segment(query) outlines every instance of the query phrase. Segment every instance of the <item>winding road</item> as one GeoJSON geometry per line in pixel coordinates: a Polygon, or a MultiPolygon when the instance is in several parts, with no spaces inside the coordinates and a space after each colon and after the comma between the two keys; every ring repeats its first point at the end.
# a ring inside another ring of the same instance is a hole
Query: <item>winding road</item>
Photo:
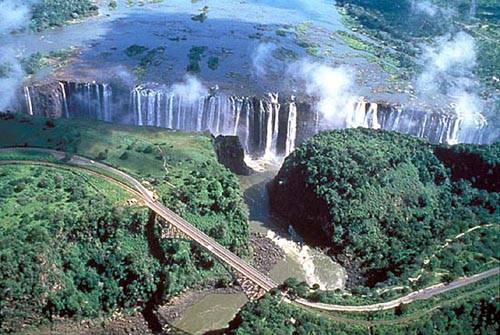
{"type": "MultiPolygon", "coordinates": [[[[0,164],[31,164],[42,165],[59,168],[63,166],[76,167],[109,180],[121,187],[141,198],[146,206],[219,259],[230,266],[241,275],[250,280],[265,291],[269,291],[279,286],[273,280],[221,245],[216,241],[198,229],[156,200],[153,192],[144,187],[141,182],[124,172],[112,167],[74,154],[69,161],[55,163],[43,161],[27,160],[0,160],[0,164]],[[125,183],[119,179],[126,181],[130,186],[125,183]],[[104,171],[110,175],[99,172],[104,171]]],[[[441,283],[411,293],[403,297],[382,303],[355,306],[326,304],[313,302],[300,298],[287,301],[296,303],[305,306],[327,311],[337,311],[358,312],[377,311],[391,309],[403,304],[407,304],[419,300],[427,299],[437,295],[475,283],[479,281],[500,274],[500,268],[497,267],[472,276],[459,279],[447,284],[441,283]]],[[[1,148],[0,152],[10,152],[18,150],[24,150],[35,151],[51,155],[58,159],[64,158],[67,154],[63,152],[49,149],[33,148],[1,148]]]]}

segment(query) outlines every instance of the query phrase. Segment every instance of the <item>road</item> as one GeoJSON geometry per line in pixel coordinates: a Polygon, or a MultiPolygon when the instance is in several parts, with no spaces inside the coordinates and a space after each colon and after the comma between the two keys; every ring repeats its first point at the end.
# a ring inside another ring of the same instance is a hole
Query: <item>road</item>
{"type": "MultiPolygon", "coordinates": [[[[278,286],[272,279],[256,270],[255,268],[210,237],[173,212],[155,199],[152,192],[143,186],[141,182],[124,172],[112,167],[74,154],[69,162],[65,162],[70,166],[77,167],[111,180],[116,184],[132,192],[141,198],[144,204],[169,223],[188,236],[223,262],[230,266],[239,273],[266,291],[270,290],[278,286]],[[118,179],[95,171],[95,168],[105,171],[111,175],[118,176],[127,182],[136,189],[131,188],[118,179]]],[[[447,284],[442,283],[428,287],[391,301],[376,304],[355,306],[326,304],[313,302],[300,298],[292,300],[297,304],[327,311],[365,312],[391,309],[403,304],[407,304],[419,300],[427,299],[440,294],[475,283],[483,279],[500,274],[500,268],[497,267],[472,276],[459,279],[447,284]]],[[[66,153],[50,149],[32,148],[1,148],[0,152],[6,152],[16,150],[32,150],[50,154],[59,159],[65,157],[66,153]]],[[[61,163],[53,163],[38,161],[14,160],[2,160],[0,164],[34,164],[61,167],[61,163]]]]}
{"type": "Polygon", "coordinates": [[[351,306],[317,303],[311,302],[301,298],[295,300],[296,303],[306,306],[328,311],[360,312],[377,311],[392,309],[402,304],[407,304],[419,300],[424,300],[446,292],[466,286],[500,273],[500,269],[499,267],[473,275],[473,276],[461,278],[448,284],[441,283],[413,292],[403,297],[386,302],[369,305],[351,306]]]}

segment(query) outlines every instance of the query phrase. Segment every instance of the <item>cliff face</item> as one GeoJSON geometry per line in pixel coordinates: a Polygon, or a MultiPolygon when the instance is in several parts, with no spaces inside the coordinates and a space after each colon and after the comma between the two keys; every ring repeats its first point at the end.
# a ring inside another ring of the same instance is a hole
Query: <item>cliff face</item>
{"type": "Polygon", "coordinates": [[[22,104],[22,110],[31,115],[37,115],[52,118],[59,118],[65,116],[67,113],[67,106],[65,106],[65,93],[62,86],[57,82],[26,87],[24,89],[24,98],[22,104]]]}
{"type": "MultiPolygon", "coordinates": [[[[325,201],[317,196],[313,188],[306,182],[305,177],[304,165],[298,165],[284,164],[278,174],[268,186],[269,198],[271,211],[278,216],[294,226],[303,238],[313,244],[327,245],[331,235],[330,215],[328,207],[325,201]]],[[[293,154],[286,159],[293,159],[293,154]]]]}
{"type": "Polygon", "coordinates": [[[451,176],[454,181],[461,179],[469,180],[474,187],[492,192],[500,192],[500,166],[498,160],[499,155],[492,155],[492,152],[500,152],[500,142],[492,145],[495,150],[489,149],[489,153],[483,152],[483,146],[475,145],[437,146],[434,151],[439,160],[451,171],[451,176]]]}
{"type": "Polygon", "coordinates": [[[249,175],[253,172],[246,164],[244,160],[245,155],[244,150],[239,140],[238,136],[228,136],[220,135],[214,139],[214,148],[216,152],[219,162],[230,170],[234,173],[241,175],[249,175]]]}

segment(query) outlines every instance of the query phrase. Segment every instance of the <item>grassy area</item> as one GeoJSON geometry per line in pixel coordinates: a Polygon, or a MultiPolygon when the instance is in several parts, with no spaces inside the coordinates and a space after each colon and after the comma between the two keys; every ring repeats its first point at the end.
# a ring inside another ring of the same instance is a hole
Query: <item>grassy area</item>
{"type": "MultiPolygon", "coordinates": [[[[478,63],[475,70],[482,83],[487,87],[486,91],[500,88],[500,83],[495,77],[500,70],[500,53],[497,43],[500,33],[500,26],[498,22],[500,15],[499,1],[477,0],[475,11],[471,7],[472,2],[468,0],[447,1],[443,0],[431,0],[422,5],[430,9],[432,16],[424,10],[415,10],[415,1],[401,0],[396,7],[392,1],[340,0],[336,3],[346,26],[357,32],[368,35],[384,52],[375,52],[374,56],[380,60],[380,65],[394,63],[393,60],[397,60],[399,70],[407,72],[406,77],[418,73],[421,65],[417,60],[422,51],[422,47],[438,37],[448,34],[463,31],[474,37],[477,45],[477,51],[478,63]]],[[[355,48],[361,46],[348,40],[347,43],[355,48]]]]}
{"type": "Polygon", "coordinates": [[[50,67],[54,70],[64,67],[70,63],[71,57],[75,55],[78,49],[75,48],[70,48],[50,52],[46,54],[43,54],[39,52],[33,54],[28,57],[24,58],[21,62],[24,71],[29,75],[33,75],[46,67],[50,67]]]}
{"type": "MultiPolygon", "coordinates": [[[[2,184],[8,184],[12,181],[22,181],[23,185],[21,189],[13,196],[7,196],[4,194],[2,198],[2,211],[0,211],[0,221],[5,225],[17,224],[21,218],[26,219],[34,220],[38,213],[45,211],[53,211],[60,207],[66,206],[69,194],[61,195],[62,192],[58,192],[51,188],[43,186],[41,182],[44,179],[60,177],[65,180],[71,180],[71,183],[78,184],[81,188],[81,192],[102,196],[114,203],[125,205],[126,200],[130,198],[130,194],[118,186],[103,179],[76,169],[71,170],[32,165],[21,165],[14,164],[10,165],[0,165],[0,176],[4,179],[2,184]],[[23,202],[23,198],[38,199],[44,199],[44,201],[33,201],[23,202]]],[[[0,159],[5,159],[1,155],[0,159]]]]}
{"type": "Polygon", "coordinates": [[[455,333],[460,334],[494,334],[499,325],[495,318],[500,309],[497,298],[499,277],[497,276],[466,287],[443,294],[427,300],[419,301],[390,310],[382,312],[358,313],[336,312],[325,312],[299,306],[281,303],[279,296],[271,294],[258,301],[247,304],[237,318],[238,322],[231,333],[238,334],[310,334],[445,334],[455,333]]]}
{"type": "MultiPolygon", "coordinates": [[[[82,264],[79,260],[96,255],[107,255],[103,267],[107,276],[105,289],[92,286],[92,298],[86,297],[86,288],[78,286],[78,278],[73,277],[73,272],[65,273],[65,290],[49,301],[57,305],[47,307],[47,300],[41,299],[32,315],[23,308],[0,303],[0,307],[9,309],[3,321],[12,324],[17,317],[29,324],[34,316],[43,319],[48,315],[89,317],[113,311],[117,308],[141,307],[159,285],[161,300],[187,287],[201,287],[217,284],[222,287],[232,281],[230,272],[207,252],[185,240],[159,238],[162,252],[161,265],[153,259],[145,242],[145,227],[148,218],[142,211],[139,218],[132,213],[122,216],[123,210],[129,207],[123,202],[123,191],[92,174],[70,166],[62,165],[60,169],[37,166],[31,167],[8,165],[9,169],[22,171],[22,176],[10,171],[3,173],[2,188],[8,210],[3,212],[13,224],[10,231],[0,229],[8,237],[26,234],[17,219],[31,221],[30,217],[45,213],[51,215],[41,223],[40,229],[51,232],[58,227],[54,218],[63,217],[61,223],[72,222],[85,231],[85,247],[77,247],[86,255],[73,258],[74,254],[68,255],[86,279],[94,283],[92,265],[100,260],[82,264]],[[116,217],[106,217],[102,224],[106,235],[118,228],[116,235],[104,251],[99,251],[102,230],[91,228],[100,222],[100,213],[116,213],[116,217]],[[32,171],[49,171],[57,176],[44,179],[55,180],[54,188],[39,189],[38,173],[32,171]],[[20,201],[27,205],[20,218],[13,216],[20,201]],[[56,186],[59,173],[71,186],[60,188],[56,186]],[[67,204],[61,202],[68,198],[68,194],[78,196],[67,204]],[[89,255],[84,251],[97,243],[98,247],[89,255]],[[137,273],[139,280],[129,279],[130,271],[137,273]],[[121,288],[125,295],[116,297],[113,292],[121,288]],[[95,199],[100,199],[98,210],[93,211],[95,199]],[[122,257],[135,260],[131,263],[126,260],[113,263],[122,257]],[[74,303],[82,299],[90,300],[89,304],[74,303]],[[40,311],[48,308],[51,313],[40,315],[40,311]],[[111,305],[100,302],[110,300],[115,302],[111,305]],[[119,271],[114,273],[114,266],[119,266],[119,271]],[[83,214],[70,206],[77,206],[83,214]],[[115,242],[125,247],[116,247],[115,242]],[[126,233],[130,228],[134,232],[126,233]]],[[[163,203],[234,252],[247,255],[248,231],[247,216],[237,178],[217,162],[209,134],[185,133],[157,128],[121,126],[88,120],[52,120],[14,115],[1,115],[0,120],[0,147],[30,146],[67,151],[67,156],[60,162],[54,157],[31,150],[12,150],[0,153],[0,159],[35,160],[63,163],[74,153],[118,168],[142,181],[150,189],[154,189],[163,203]]],[[[56,258],[54,268],[39,268],[34,265],[22,271],[22,276],[35,278],[40,275],[52,276],[60,261],[56,258]]],[[[34,248],[24,244],[16,246],[11,239],[5,251],[22,249],[37,254],[37,245],[51,245],[50,234],[41,236],[34,248]]],[[[59,233],[62,242],[73,235],[64,233],[72,227],[65,227],[59,233]]],[[[10,263],[31,264],[28,259],[8,258],[10,263]]],[[[27,290],[24,278],[15,290],[27,290]]],[[[0,282],[0,286],[13,287],[15,281],[0,282]]],[[[47,290],[45,285],[30,295],[47,290]]],[[[25,297],[16,296],[13,301],[24,301],[25,297]]],[[[7,264],[1,271],[9,272],[7,264]]],[[[67,248],[65,243],[56,248],[67,248]]]]}
{"type": "Polygon", "coordinates": [[[338,37],[351,48],[356,50],[370,52],[375,52],[375,48],[371,43],[364,41],[360,38],[355,35],[345,31],[339,31],[333,34],[338,37]]]}
{"type": "Polygon", "coordinates": [[[241,232],[233,236],[231,232],[221,241],[236,251],[246,250],[247,226],[241,191],[236,177],[218,163],[212,144],[211,138],[208,134],[194,133],[187,133],[150,127],[140,127],[117,125],[88,120],[48,120],[44,118],[33,118],[9,115],[0,120],[0,132],[5,135],[0,140],[0,147],[25,146],[48,148],[70,152],[116,167],[146,183],[150,189],[154,189],[163,201],[180,214],[193,220],[202,229],[210,234],[219,236],[222,231],[241,232]]]}
{"type": "Polygon", "coordinates": [[[53,163],[57,163],[58,161],[54,156],[49,154],[40,152],[35,150],[13,150],[4,152],[0,151],[0,160],[23,160],[44,161],[53,163]]]}
{"type": "Polygon", "coordinates": [[[189,161],[201,162],[207,160],[216,160],[210,137],[199,133],[185,133],[156,128],[115,125],[89,120],[60,120],[50,121],[51,125],[47,127],[47,118],[24,118],[16,115],[13,119],[0,121],[0,132],[5,135],[0,138],[0,146],[4,147],[15,146],[32,146],[74,152],[91,159],[98,159],[100,154],[104,157],[103,162],[113,166],[118,166],[126,172],[138,177],[163,179],[165,174],[164,159],[167,167],[173,169],[180,168],[189,161]],[[126,153],[126,157],[122,156],[126,153]]]}
{"type": "MultiPolygon", "coordinates": [[[[101,178],[78,170],[29,165],[0,165],[0,199],[2,206],[0,213],[0,288],[0,333],[18,331],[27,325],[36,325],[56,316],[93,317],[111,310],[137,306],[140,300],[147,299],[155,288],[157,280],[150,274],[161,270],[158,262],[147,252],[148,246],[140,224],[147,212],[142,208],[128,205],[127,200],[132,197],[121,188],[101,178]]],[[[32,159],[37,156],[26,153],[32,159]]]]}

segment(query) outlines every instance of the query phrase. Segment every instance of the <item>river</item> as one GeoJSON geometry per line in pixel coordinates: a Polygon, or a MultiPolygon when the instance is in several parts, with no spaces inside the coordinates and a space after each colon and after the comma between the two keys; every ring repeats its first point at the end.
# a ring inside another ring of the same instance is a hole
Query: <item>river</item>
{"type": "MultiPolygon", "coordinates": [[[[249,211],[249,221],[251,232],[260,233],[266,235],[283,250],[285,257],[274,266],[269,275],[275,281],[279,283],[290,277],[294,277],[302,281],[306,281],[309,285],[318,284],[324,289],[344,288],[346,277],[346,271],[338,264],[332,261],[330,257],[302,243],[300,236],[271,216],[269,209],[266,185],[277,173],[275,167],[265,171],[261,171],[250,176],[240,176],[240,182],[249,211]]],[[[173,325],[191,334],[202,334],[207,331],[226,327],[247,301],[245,294],[209,294],[186,310],[182,318],[173,325]]]]}

